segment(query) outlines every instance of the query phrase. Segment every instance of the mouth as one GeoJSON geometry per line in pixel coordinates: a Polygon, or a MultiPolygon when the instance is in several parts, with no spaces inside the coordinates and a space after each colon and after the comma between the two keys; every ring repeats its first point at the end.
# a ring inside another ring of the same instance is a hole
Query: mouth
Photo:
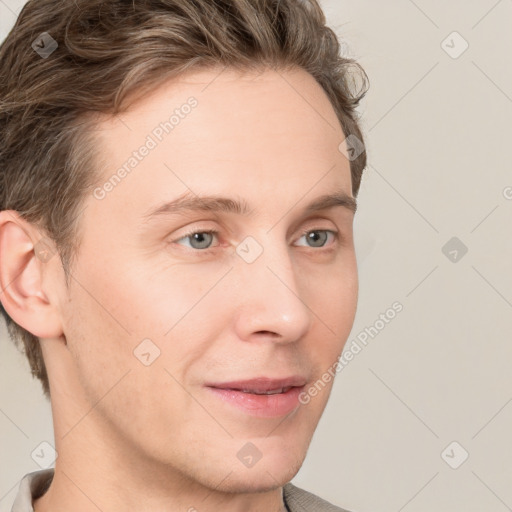
{"type": "Polygon", "coordinates": [[[242,389],[230,388],[235,391],[240,391],[244,393],[247,393],[259,395],[268,395],[284,393],[289,391],[293,387],[289,386],[288,387],[284,387],[275,389],[273,389],[266,391],[259,391],[252,389],[242,389]]]}
{"type": "Polygon", "coordinates": [[[298,398],[306,383],[306,379],[299,376],[293,376],[279,379],[260,377],[248,380],[206,384],[205,387],[224,402],[246,414],[259,417],[277,417],[289,414],[300,405],[298,398]]]}

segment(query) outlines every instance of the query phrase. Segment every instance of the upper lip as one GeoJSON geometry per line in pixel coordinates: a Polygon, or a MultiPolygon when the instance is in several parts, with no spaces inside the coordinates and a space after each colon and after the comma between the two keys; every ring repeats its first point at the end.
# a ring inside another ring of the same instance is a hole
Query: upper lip
{"type": "Polygon", "coordinates": [[[205,386],[221,389],[226,389],[250,391],[261,393],[285,388],[296,387],[303,387],[306,383],[306,378],[299,376],[291,376],[283,378],[277,378],[261,377],[245,380],[241,380],[218,383],[209,383],[205,386]]]}

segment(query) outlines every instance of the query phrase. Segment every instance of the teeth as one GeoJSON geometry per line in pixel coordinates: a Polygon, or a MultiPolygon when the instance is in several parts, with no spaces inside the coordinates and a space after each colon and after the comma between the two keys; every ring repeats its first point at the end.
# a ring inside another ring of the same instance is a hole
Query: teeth
{"type": "Polygon", "coordinates": [[[260,395],[266,395],[279,394],[287,391],[292,388],[289,387],[285,387],[287,388],[281,388],[273,390],[271,390],[263,392],[258,392],[253,390],[247,389],[242,389],[241,391],[245,393],[248,393],[260,395]]]}

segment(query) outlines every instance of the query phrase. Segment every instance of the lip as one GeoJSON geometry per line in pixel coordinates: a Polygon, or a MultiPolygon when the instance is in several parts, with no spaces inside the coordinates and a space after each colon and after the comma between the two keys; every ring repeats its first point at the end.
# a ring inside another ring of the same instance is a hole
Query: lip
{"type": "Polygon", "coordinates": [[[306,379],[300,376],[289,376],[291,377],[279,378],[259,377],[247,380],[242,380],[217,383],[209,383],[204,386],[218,398],[247,414],[254,416],[267,418],[283,416],[289,414],[300,405],[298,398],[306,383],[306,379]],[[263,394],[271,391],[279,391],[272,394],[263,394]]]}

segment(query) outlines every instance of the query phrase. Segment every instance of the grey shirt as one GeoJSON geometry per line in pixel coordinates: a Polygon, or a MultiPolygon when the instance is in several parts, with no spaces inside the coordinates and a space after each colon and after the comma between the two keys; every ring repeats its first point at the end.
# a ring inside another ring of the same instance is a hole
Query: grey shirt
{"type": "MultiPolygon", "coordinates": [[[[50,468],[29,473],[24,476],[20,482],[19,489],[14,502],[11,512],[33,512],[32,501],[43,495],[49,487],[53,478],[54,468],[50,468]]],[[[335,506],[309,492],[299,488],[288,482],[283,488],[283,495],[286,506],[290,512],[348,512],[348,511],[335,506]]]]}

